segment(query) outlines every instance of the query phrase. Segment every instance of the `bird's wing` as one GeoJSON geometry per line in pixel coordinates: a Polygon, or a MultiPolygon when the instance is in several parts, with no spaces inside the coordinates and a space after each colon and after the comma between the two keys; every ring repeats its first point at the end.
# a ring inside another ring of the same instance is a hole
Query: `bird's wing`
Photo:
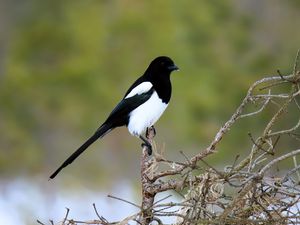
{"type": "MultiPolygon", "coordinates": [[[[111,124],[114,126],[120,126],[127,125],[129,117],[130,112],[132,111],[139,106],[144,103],[150,98],[154,91],[154,89],[152,85],[147,84],[143,87],[147,86],[147,89],[143,89],[139,86],[135,87],[138,89],[132,89],[132,90],[112,111],[107,119],[104,124],[111,124]]],[[[148,83],[152,84],[149,82],[145,82],[141,84],[148,83]]]]}
{"type": "Polygon", "coordinates": [[[138,95],[148,92],[153,86],[151,82],[147,81],[143,82],[133,88],[128,91],[127,92],[127,93],[124,98],[126,99],[138,94],[138,95]]]}
{"type": "Polygon", "coordinates": [[[130,92],[141,84],[145,82],[145,80],[144,76],[139,77],[132,85],[131,85],[127,91],[124,96],[125,99],[126,95],[127,97],[130,92]]]}

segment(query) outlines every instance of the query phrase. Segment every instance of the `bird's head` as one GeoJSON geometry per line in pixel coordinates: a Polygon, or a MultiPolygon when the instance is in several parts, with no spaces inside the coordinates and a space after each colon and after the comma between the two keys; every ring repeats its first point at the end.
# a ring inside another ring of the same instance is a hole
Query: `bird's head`
{"type": "Polygon", "coordinates": [[[166,56],[160,56],[156,58],[150,63],[150,64],[148,68],[148,72],[149,71],[159,74],[163,73],[168,74],[169,74],[173,71],[178,71],[179,69],[175,64],[172,59],[166,56]]]}

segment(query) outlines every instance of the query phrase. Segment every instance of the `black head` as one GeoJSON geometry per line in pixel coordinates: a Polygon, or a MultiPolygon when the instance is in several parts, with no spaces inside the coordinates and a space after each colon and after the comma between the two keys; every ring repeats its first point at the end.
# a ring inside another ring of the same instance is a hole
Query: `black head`
{"type": "Polygon", "coordinates": [[[170,75],[171,72],[175,70],[179,70],[179,69],[175,64],[172,59],[166,56],[160,56],[156,58],[155,58],[150,64],[147,70],[149,72],[151,72],[157,74],[166,74],[170,75]]]}
{"type": "Polygon", "coordinates": [[[150,64],[145,73],[141,78],[143,80],[150,81],[152,84],[159,97],[161,98],[164,103],[168,103],[171,97],[172,86],[171,85],[170,76],[171,72],[175,70],[179,70],[178,68],[170,58],[166,56],[160,56],[156,58],[155,58],[150,64]]]}

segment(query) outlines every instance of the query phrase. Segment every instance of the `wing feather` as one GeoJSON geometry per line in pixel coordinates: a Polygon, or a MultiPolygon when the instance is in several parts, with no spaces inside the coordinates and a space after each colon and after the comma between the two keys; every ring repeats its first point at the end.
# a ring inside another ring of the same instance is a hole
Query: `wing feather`
{"type": "Polygon", "coordinates": [[[114,108],[107,119],[104,124],[111,124],[114,126],[120,126],[127,125],[128,123],[130,113],[139,106],[147,101],[152,95],[154,91],[154,87],[151,87],[148,91],[140,94],[136,94],[133,96],[125,98],[114,108]]]}
{"type": "Polygon", "coordinates": [[[154,86],[150,83],[152,82],[146,81],[148,82],[143,82],[138,85],[134,88],[124,97],[125,99],[133,96],[138,94],[139,95],[147,92],[154,86]]]}

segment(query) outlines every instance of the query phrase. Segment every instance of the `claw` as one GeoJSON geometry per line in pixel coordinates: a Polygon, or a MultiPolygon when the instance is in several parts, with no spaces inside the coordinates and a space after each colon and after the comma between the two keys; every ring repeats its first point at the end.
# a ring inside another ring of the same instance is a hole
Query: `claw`
{"type": "Polygon", "coordinates": [[[145,147],[147,148],[147,152],[149,156],[152,155],[152,146],[145,143],[140,144],[142,145],[140,146],[145,147]]]}
{"type": "Polygon", "coordinates": [[[148,140],[149,138],[149,137],[150,133],[149,135],[150,130],[152,130],[154,134],[153,136],[156,136],[156,131],[154,126],[152,125],[149,129],[147,126],[146,130],[146,134],[145,135],[148,140]]]}
{"type": "Polygon", "coordinates": [[[154,126],[151,126],[152,129],[154,133],[154,136],[156,136],[156,130],[154,126]]]}

